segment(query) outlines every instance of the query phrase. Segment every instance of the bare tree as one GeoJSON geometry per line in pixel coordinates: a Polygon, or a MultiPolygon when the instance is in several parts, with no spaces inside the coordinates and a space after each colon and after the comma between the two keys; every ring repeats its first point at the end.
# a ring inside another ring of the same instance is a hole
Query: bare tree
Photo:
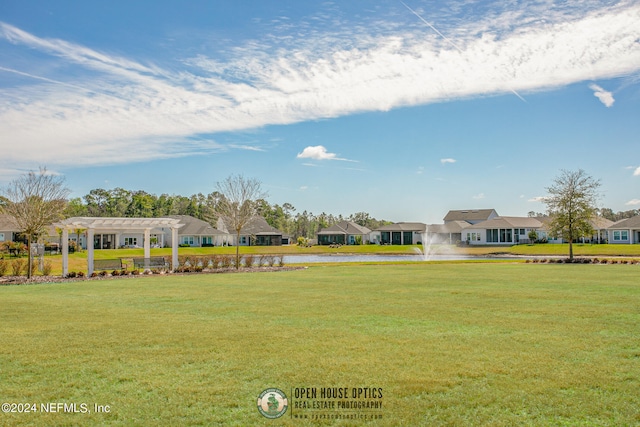
{"type": "Polygon", "coordinates": [[[577,171],[569,171],[563,170],[560,176],[556,177],[552,186],[547,188],[549,195],[544,198],[551,218],[550,227],[550,233],[555,236],[560,236],[569,242],[569,259],[573,262],[573,242],[582,236],[589,235],[594,231],[591,222],[596,213],[596,205],[598,197],[599,180],[595,180],[581,169],[577,171]]]}
{"type": "Polygon", "coordinates": [[[61,219],[70,191],[64,184],[64,177],[48,174],[46,168],[40,168],[39,173],[31,171],[11,182],[2,192],[4,197],[3,204],[0,208],[2,212],[14,218],[20,231],[26,235],[29,255],[27,277],[31,278],[32,264],[31,244],[34,239],[45,231],[47,226],[61,219]]]}
{"type": "Polygon", "coordinates": [[[233,175],[228,177],[223,181],[217,183],[217,189],[219,198],[216,203],[215,212],[224,222],[229,231],[235,231],[236,235],[236,268],[239,268],[240,262],[239,250],[240,236],[242,230],[251,220],[257,213],[258,205],[257,201],[267,195],[261,189],[261,184],[256,178],[246,178],[241,175],[233,175]]]}

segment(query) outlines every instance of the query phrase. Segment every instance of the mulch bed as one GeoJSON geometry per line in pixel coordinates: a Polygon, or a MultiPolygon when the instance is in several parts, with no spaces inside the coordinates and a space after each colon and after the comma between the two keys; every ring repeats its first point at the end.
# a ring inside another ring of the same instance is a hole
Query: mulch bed
{"type": "Polygon", "coordinates": [[[104,280],[111,280],[161,276],[169,275],[174,276],[197,275],[232,273],[248,273],[271,272],[289,271],[305,269],[308,267],[302,266],[286,266],[282,267],[262,267],[242,268],[238,269],[232,268],[225,269],[205,270],[201,272],[173,273],[133,274],[113,276],[109,274],[103,276],[99,275],[92,277],[82,277],[68,278],[60,276],[46,276],[36,275],[29,279],[25,276],[6,276],[0,277],[0,286],[7,285],[23,285],[40,284],[59,283],[104,280]]]}

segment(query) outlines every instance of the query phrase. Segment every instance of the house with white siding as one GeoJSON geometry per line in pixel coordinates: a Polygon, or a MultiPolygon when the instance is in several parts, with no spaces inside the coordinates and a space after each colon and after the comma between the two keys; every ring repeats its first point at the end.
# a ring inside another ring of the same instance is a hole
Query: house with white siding
{"type": "Polygon", "coordinates": [[[255,216],[241,230],[239,242],[236,242],[237,238],[236,232],[228,226],[222,218],[218,218],[217,229],[229,233],[231,245],[248,246],[281,246],[283,241],[288,243],[288,239],[283,232],[269,225],[263,217],[259,216],[255,216]]]}
{"type": "Polygon", "coordinates": [[[497,216],[490,219],[472,225],[462,231],[462,241],[466,242],[470,245],[512,245],[522,243],[530,243],[529,234],[532,230],[538,232],[543,226],[542,222],[535,218],[529,217],[517,217],[497,216]]]}
{"type": "Polygon", "coordinates": [[[608,243],[617,244],[636,244],[640,243],[640,215],[638,215],[633,217],[621,220],[610,225],[607,230],[608,236],[608,243]]]}
{"type": "MultiPolygon", "coordinates": [[[[216,229],[207,222],[188,215],[171,215],[167,217],[178,219],[185,225],[178,230],[178,246],[200,247],[213,246],[222,246],[227,244],[231,241],[231,237],[229,233],[216,229]]],[[[167,246],[173,246],[170,233],[166,236],[167,242],[167,246]]]]}
{"type": "Polygon", "coordinates": [[[362,226],[350,221],[341,221],[329,227],[320,230],[317,234],[317,241],[319,245],[342,244],[347,244],[352,245],[360,242],[360,244],[365,244],[369,243],[371,230],[369,228],[362,226]]]}

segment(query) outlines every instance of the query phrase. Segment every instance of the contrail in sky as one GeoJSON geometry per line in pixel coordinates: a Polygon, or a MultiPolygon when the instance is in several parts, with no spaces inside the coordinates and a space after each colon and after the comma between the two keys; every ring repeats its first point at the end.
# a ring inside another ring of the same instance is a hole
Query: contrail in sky
{"type": "MultiPolygon", "coordinates": [[[[419,14],[405,3],[401,0],[399,0],[402,5],[429,27],[437,34],[461,53],[464,54],[463,50],[455,44],[452,40],[447,37],[436,28],[419,14]]],[[[524,102],[526,102],[526,100],[512,88],[508,88],[511,92],[524,102]]]]}
{"type": "Polygon", "coordinates": [[[0,66],[0,71],[4,71],[13,73],[31,78],[65,86],[89,92],[95,92],[88,89],[75,85],[55,80],[31,74],[13,69],[7,68],[0,66]]]}

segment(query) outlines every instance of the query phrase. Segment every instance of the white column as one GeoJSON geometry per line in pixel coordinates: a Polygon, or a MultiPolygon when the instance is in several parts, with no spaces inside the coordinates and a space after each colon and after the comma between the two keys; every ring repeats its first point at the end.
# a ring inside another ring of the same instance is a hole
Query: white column
{"type": "Polygon", "coordinates": [[[172,227],[171,231],[172,235],[171,240],[172,238],[172,261],[171,268],[175,271],[178,267],[178,228],[172,227]]]}
{"type": "Polygon", "coordinates": [[[87,253],[88,273],[87,272],[89,278],[94,272],[94,234],[95,230],[90,227],[87,231],[87,247],[88,255],[87,253]]]}
{"type": "Polygon", "coordinates": [[[148,228],[144,230],[144,250],[145,266],[145,270],[149,268],[150,248],[150,228],[149,230],[148,228]]]}
{"type": "Polygon", "coordinates": [[[633,230],[630,229],[628,232],[629,239],[629,243],[632,244],[633,244],[633,238],[634,238],[633,234],[633,230]]]}
{"type": "Polygon", "coordinates": [[[68,231],[65,227],[62,230],[62,243],[61,241],[62,247],[62,276],[65,277],[68,275],[68,256],[69,250],[68,239],[69,239],[68,235],[68,231]]]}

